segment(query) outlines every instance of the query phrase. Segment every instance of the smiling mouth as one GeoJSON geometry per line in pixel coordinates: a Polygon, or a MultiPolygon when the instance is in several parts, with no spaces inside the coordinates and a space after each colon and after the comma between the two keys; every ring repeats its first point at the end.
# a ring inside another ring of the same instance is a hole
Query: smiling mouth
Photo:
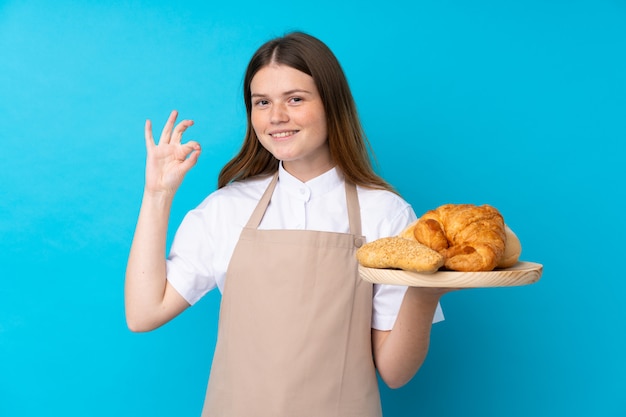
{"type": "Polygon", "coordinates": [[[299,131],[293,130],[295,131],[291,131],[279,132],[270,134],[270,136],[276,139],[284,138],[295,134],[299,131]]]}

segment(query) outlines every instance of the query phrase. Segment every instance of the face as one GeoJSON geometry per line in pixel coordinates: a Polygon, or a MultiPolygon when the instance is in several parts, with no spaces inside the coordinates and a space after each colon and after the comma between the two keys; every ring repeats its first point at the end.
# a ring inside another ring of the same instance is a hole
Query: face
{"type": "Polygon", "coordinates": [[[271,64],[260,69],[252,79],[250,84],[252,105],[251,116],[252,126],[261,144],[277,159],[283,161],[284,168],[302,181],[306,181],[329,170],[333,166],[328,148],[326,118],[322,102],[312,77],[298,70],[284,65],[271,64]]]}

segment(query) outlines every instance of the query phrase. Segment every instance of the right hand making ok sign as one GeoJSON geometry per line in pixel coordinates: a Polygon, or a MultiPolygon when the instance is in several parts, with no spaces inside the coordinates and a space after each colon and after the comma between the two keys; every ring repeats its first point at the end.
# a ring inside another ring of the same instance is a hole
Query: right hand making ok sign
{"type": "Polygon", "coordinates": [[[146,120],[145,127],[145,135],[147,155],[145,181],[145,192],[157,194],[163,193],[172,198],[182,182],[185,175],[197,162],[201,149],[199,144],[193,140],[182,144],[182,136],[188,127],[193,125],[193,120],[183,120],[175,126],[178,113],[175,109],[170,115],[162,131],[157,145],[155,143],[152,131],[152,124],[150,120],[146,120]]]}

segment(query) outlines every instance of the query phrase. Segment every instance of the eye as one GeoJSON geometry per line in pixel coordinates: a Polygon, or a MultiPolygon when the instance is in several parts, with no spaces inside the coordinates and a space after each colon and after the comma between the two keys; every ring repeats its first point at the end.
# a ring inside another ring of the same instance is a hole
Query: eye
{"type": "Polygon", "coordinates": [[[268,105],[269,103],[269,101],[265,99],[259,99],[254,102],[254,104],[255,106],[260,107],[264,107],[268,105]]]}
{"type": "Polygon", "coordinates": [[[291,97],[289,100],[290,103],[297,104],[303,101],[304,99],[301,97],[291,97]]]}

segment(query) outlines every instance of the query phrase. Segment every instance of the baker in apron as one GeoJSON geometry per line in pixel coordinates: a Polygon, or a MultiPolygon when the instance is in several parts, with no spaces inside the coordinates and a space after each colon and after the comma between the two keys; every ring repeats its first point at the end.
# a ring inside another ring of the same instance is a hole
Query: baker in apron
{"type": "Polygon", "coordinates": [[[355,251],[363,242],[358,199],[355,184],[345,182],[350,226],[350,234],[302,230],[260,230],[258,227],[270,200],[278,178],[276,174],[242,232],[230,262],[221,305],[218,337],[204,409],[202,416],[257,417],[322,416],[327,417],[338,416],[373,417],[381,415],[379,394],[371,350],[372,285],[359,279],[355,251]]]}
{"type": "Polygon", "coordinates": [[[356,251],[364,242],[363,227],[368,235],[399,232],[415,216],[409,205],[373,170],[347,81],[333,54],[322,42],[306,34],[295,33],[265,43],[251,58],[244,81],[244,94],[249,126],[240,152],[220,170],[217,194],[235,209],[223,214],[224,222],[209,214],[206,219],[198,212],[187,218],[179,243],[173,241],[170,260],[163,260],[169,215],[174,195],[187,171],[197,162],[200,146],[195,142],[182,143],[182,135],[193,122],[185,119],[176,125],[177,112],[172,112],[155,146],[150,121],[146,121],[146,186],[127,267],[125,290],[126,318],[133,331],[151,331],[172,319],[217,285],[223,291],[217,344],[202,415],[214,417],[372,417],[382,415],[375,368],[388,386],[397,388],[407,382],[419,368],[427,352],[430,328],[440,293],[412,288],[399,292],[373,294],[373,287],[359,278],[356,251]],[[317,229],[333,231],[295,230],[291,222],[288,229],[259,229],[262,218],[274,216],[274,208],[269,209],[275,189],[274,203],[286,213],[292,208],[282,196],[284,182],[277,189],[279,160],[289,175],[304,183],[336,168],[345,180],[345,201],[341,192],[324,201],[348,211],[349,233],[337,233],[346,230],[344,215],[328,229],[323,213],[316,209],[317,229]],[[361,223],[360,204],[378,214],[361,223]],[[246,210],[240,213],[235,190],[244,191],[246,210]],[[273,173],[266,189],[257,180],[273,173]],[[363,187],[360,203],[355,185],[363,187]]]}

